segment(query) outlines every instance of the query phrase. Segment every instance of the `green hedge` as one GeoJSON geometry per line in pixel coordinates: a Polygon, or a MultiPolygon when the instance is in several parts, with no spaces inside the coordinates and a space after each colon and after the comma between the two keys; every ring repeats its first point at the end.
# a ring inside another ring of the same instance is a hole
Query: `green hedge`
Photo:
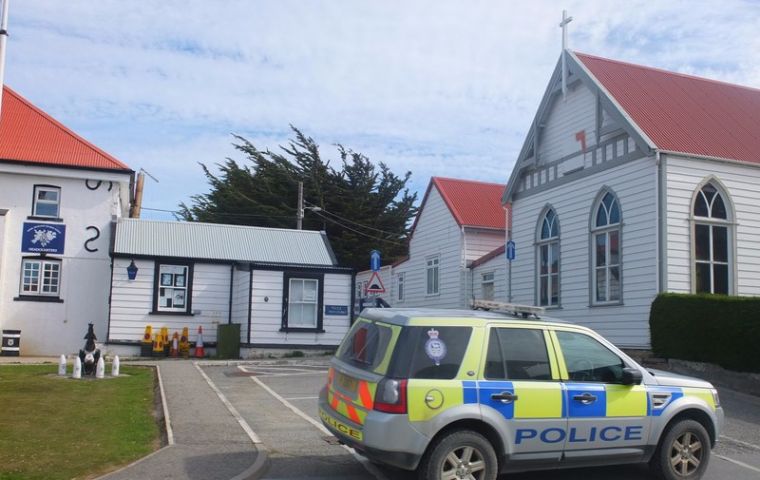
{"type": "Polygon", "coordinates": [[[760,297],[740,297],[711,295],[660,294],[653,302],[650,315],[650,323],[652,347],[656,356],[712,363],[731,370],[751,372],[760,372],[760,297]]]}

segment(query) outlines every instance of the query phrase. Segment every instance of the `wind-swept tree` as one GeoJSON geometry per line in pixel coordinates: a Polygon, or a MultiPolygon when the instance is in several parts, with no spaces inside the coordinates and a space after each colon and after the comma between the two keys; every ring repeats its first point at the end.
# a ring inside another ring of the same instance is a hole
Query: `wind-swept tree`
{"type": "Polygon", "coordinates": [[[214,173],[206,165],[200,164],[210,185],[210,192],[191,196],[191,205],[181,204],[178,216],[181,220],[286,228],[296,228],[298,182],[303,182],[306,212],[302,228],[326,231],[340,264],[362,270],[368,268],[369,252],[373,249],[381,250],[386,264],[406,255],[410,221],[416,213],[416,193],[410,193],[407,187],[411,172],[398,177],[382,161],[376,166],[364,155],[337,144],[339,168],[334,168],[330,160],[323,160],[316,142],[293,126],[294,137],[278,151],[261,150],[242,136],[235,136],[234,147],[247,158],[242,163],[230,158],[218,165],[219,173],[214,173]]]}

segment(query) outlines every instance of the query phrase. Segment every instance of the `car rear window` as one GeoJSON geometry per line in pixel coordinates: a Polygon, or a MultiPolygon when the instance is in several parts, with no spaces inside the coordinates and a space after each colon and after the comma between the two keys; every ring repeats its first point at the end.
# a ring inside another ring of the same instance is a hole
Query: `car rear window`
{"type": "Polygon", "coordinates": [[[359,319],[354,325],[342,342],[336,356],[341,360],[357,368],[381,374],[385,374],[389,362],[391,344],[394,337],[394,327],[400,331],[400,327],[374,322],[364,319],[359,319]]]}
{"type": "Polygon", "coordinates": [[[391,375],[398,378],[421,379],[452,379],[456,377],[460,367],[468,345],[472,331],[472,327],[442,327],[405,327],[397,343],[396,351],[391,366],[391,375]]]}

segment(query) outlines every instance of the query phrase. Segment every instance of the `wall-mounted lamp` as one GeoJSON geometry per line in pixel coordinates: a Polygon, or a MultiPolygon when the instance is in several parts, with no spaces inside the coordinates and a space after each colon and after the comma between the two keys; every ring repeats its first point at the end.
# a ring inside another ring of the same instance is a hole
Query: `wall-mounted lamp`
{"type": "Polygon", "coordinates": [[[131,280],[135,280],[138,271],[138,267],[135,264],[134,260],[132,259],[130,264],[127,268],[128,279],[131,280]]]}

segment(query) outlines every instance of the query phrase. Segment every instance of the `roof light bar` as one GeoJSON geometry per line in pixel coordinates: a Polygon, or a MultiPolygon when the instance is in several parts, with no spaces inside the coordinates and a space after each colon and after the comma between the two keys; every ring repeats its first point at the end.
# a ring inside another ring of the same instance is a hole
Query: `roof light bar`
{"type": "Polygon", "coordinates": [[[471,305],[474,310],[480,310],[502,312],[516,316],[522,316],[523,318],[527,318],[533,315],[537,320],[545,313],[545,308],[541,307],[508,303],[485,300],[473,299],[471,305]]]}

